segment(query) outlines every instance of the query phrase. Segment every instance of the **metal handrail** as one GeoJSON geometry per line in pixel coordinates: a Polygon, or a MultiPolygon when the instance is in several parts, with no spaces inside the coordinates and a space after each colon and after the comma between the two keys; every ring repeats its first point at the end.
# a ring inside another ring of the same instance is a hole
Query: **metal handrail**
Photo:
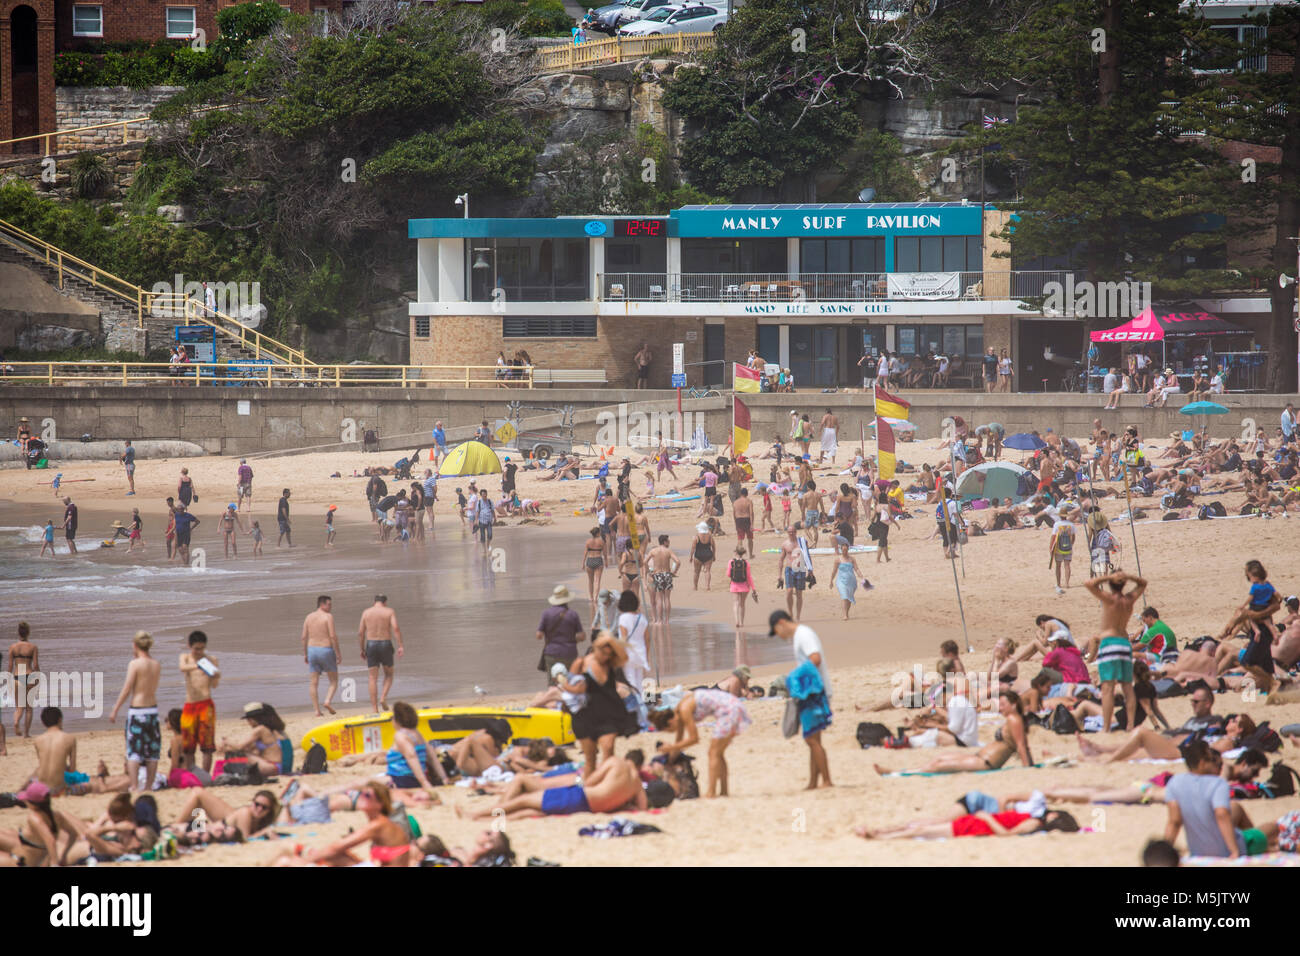
{"type": "MultiPolygon", "coordinates": [[[[146,290],[75,256],[5,221],[0,219],[0,241],[56,270],[60,291],[64,288],[64,273],[124,300],[135,307],[137,314],[137,327],[143,330],[146,316],[164,316],[170,311],[173,315],[182,308],[179,304],[183,296],[178,293],[157,293],[146,290]]],[[[259,358],[265,353],[288,365],[300,368],[315,367],[314,363],[301,351],[262,334],[227,315],[205,307],[191,299],[186,299],[182,314],[186,324],[201,323],[212,326],[223,335],[253,349],[259,358]]]]}
{"type": "Polygon", "coordinates": [[[129,143],[127,135],[129,126],[153,121],[150,116],[142,116],[133,118],[54,131],[0,140],[0,151],[4,151],[3,147],[13,144],[38,140],[43,140],[43,155],[51,155],[51,140],[57,141],[58,137],[95,130],[122,126],[122,144],[129,143]]]}
{"type": "Polygon", "coordinates": [[[511,368],[512,372],[525,372],[525,378],[497,379],[498,366],[414,365],[316,365],[306,369],[260,360],[207,363],[129,362],[80,361],[76,362],[7,362],[0,366],[0,384],[73,385],[186,385],[278,387],[346,387],[355,386],[422,387],[447,386],[534,387],[534,366],[511,368]]]}

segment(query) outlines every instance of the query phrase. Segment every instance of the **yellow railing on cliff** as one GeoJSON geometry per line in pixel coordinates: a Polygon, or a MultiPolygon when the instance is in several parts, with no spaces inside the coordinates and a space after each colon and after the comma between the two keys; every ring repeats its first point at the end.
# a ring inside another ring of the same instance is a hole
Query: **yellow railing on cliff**
{"type": "Polygon", "coordinates": [[[262,334],[234,318],[215,310],[208,309],[201,303],[176,292],[158,293],[145,290],[55,246],[5,221],[0,219],[0,242],[56,270],[59,288],[63,289],[65,276],[71,276],[124,301],[135,309],[138,328],[144,329],[146,318],[174,319],[183,324],[203,324],[213,327],[226,341],[237,342],[259,359],[267,357],[277,362],[300,369],[314,368],[316,364],[308,359],[303,352],[262,334]]]}
{"type": "Polygon", "coordinates": [[[682,53],[713,49],[715,44],[714,33],[678,33],[626,38],[614,38],[546,47],[537,50],[538,73],[563,72],[581,68],[642,59],[657,53],[682,53]]]}
{"type": "MultiPolygon", "coordinates": [[[[40,141],[42,145],[41,155],[48,156],[53,154],[52,146],[56,146],[58,138],[91,131],[120,127],[122,135],[121,143],[126,144],[132,141],[128,136],[131,127],[150,122],[150,115],[114,121],[0,140],[0,154],[13,154],[22,156],[13,149],[14,144],[29,142],[40,141]]],[[[136,142],[148,139],[146,135],[136,138],[136,142]]]]}
{"type": "Polygon", "coordinates": [[[89,385],[144,386],[358,387],[534,387],[532,367],[511,370],[524,376],[506,380],[498,378],[498,366],[472,366],[314,365],[304,368],[255,360],[214,363],[82,362],[7,362],[0,365],[0,386],[17,385],[85,386],[89,385]]]}

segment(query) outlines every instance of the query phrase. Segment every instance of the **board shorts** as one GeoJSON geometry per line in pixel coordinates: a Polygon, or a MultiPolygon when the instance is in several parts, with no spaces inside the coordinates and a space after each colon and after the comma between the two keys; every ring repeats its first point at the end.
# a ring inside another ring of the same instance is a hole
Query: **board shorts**
{"type": "Polygon", "coordinates": [[[1133,673],[1132,645],[1126,637],[1108,636],[1101,639],[1097,660],[1099,682],[1113,681],[1124,683],[1133,683],[1133,673]]]}
{"type": "Polygon", "coordinates": [[[279,534],[289,534],[291,529],[290,522],[286,520],[279,520],[278,522],[279,534]]]}
{"type": "Polygon", "coordinates": [[[624,551],[629,549],[631,540],[630,535],[617,535],[615,539],[615,553],[617,557],[624,551]]]}
{"type": "Polygon", "coordinates": [[[178,545],[190,546],[190,542],[192,527],[182,531],[177,531],[175,534],[175,543],[178,545]]]}
{"type": "Polygon", "coordinates": [[[308,646],[307,651],[307,663],[311,673],[336,673],[338,668],[336,655],[332,647],[308,646]]]}
{"type": "Polygon", "coordinates": [[[542,792],[541,808],[543,813],[550,815],[564,815],[581,812],[590,812],[590,808],[584,791],[580,783],[566,787],[548,789],[542,792]]]}
{"type": "Polygon", "coordinates": [[[807,575],[806,571],[796,571],[788,567],[784,569],[784,584],[785,588],[797,591],[802,591],[806,589],[806,585],[807,575]]]}
{"type": "Polygon", "coordinates": [[[393,788],[406,790],[413,789],[421,789],[422,786],[417,778],[412,775],[401,775],[397,776],[390,776],[389,779],[393,788]]]}
{"type": "Polygon", "coordinates": [[[90,779],[89,775],[81,772],[69,771],[63,771],[63,789],[53,795],[80,795],[87,792],[90,779]]]}
{"type": "Polygon", "coordinates": [[[159,760],[161,755],[161,743],[162,737],[157,707],[128,708],[125,731],[127,760],[145,763],[159,760]]]}
{"type": "Polygon", "coordinates": [[[671,591],[673,586],[673,575],[669,572],[663,572],[655,571],[651,575],[654,590],[661,592],[671,591]]]}
{"type": "Polygon", "coordinates": [[[819,523],[820,515],[819,511],[810,509],[805,512],[805,522],[807,527],[814,527],[819,523]]]}
{"type": "Polygon", "coordinates": [[[125,463],[125,471],[127,475],[133,475],[135,470],[135,465],[133,461],[129,463],[125,463]]]}
{"type": "Polygon", "coordinates": [[[368,668],[383,667],[390,668],[394,667],[394,646],[392,641],[367,641],[366,648],[366,663],[368,668]]]}
{"type": "Polygon", "coordinates": [[[203,701],[185,703],[181,718],[182,748],[185,753],[193,754],[196,749],[212,754],[215,750],[215,707],[211,698],[203,701]]]}
{"type": "Polygon", "coordinates": [[[251,483],[245,484],[237,484],[237,497],[251,497],[251,483]]]}
{"type": "Polygon", "coordinates": [[[748,517],[734,517],[736,532],[741,535],[748,534],[751,532],[752,524],[752,519],[748,517]]]}
{"type": "Polygon", "coordinates": [[[76,534],[75,528],[69,528],[65,530],[65,539],[70,541],[75,540],[76,534]]]}

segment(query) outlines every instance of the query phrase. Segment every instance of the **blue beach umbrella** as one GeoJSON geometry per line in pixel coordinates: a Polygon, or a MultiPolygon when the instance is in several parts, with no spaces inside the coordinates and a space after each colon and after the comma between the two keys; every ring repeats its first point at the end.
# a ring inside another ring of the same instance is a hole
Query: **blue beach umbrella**
{"type": "Polygon", "coordinates": [[[1030,452],[1040,450],[1047,447],[1047,443],[1040,438],[1030,433],[1016,433],[1007,437],[1003,442],[1003,447],[1030,452]]]}
{"type": "Polygon", "coordinates": [[[1206,416],[1202,422],[1202,432],[1208,429],[1208,416],[1226,414],[1230,411],[1227,407],[1208,401],[1196,401],[1187,404],[1180,409],[1180,414],[1191,416],[1206,416]]]}

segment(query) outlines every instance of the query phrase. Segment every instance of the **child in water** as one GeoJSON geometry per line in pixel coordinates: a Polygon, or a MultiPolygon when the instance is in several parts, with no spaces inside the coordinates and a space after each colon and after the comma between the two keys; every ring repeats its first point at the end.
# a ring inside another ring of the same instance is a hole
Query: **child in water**
{"type": "Polygon", "coordinates": [[[54,547],[54,533],[55,529],[52,519],[49,519],[44,529],[43,536],[43,543],[41,552],[41,556],[44,556],[47,547],[52,558],[55,554],[54,547]]]}
{"type": "Polygon", "coordinates": [[[334,513],[338,507],[334,505],[329,505],[325,518],[326,541],[324,545],[328,548],[334,547],[335,534],[336,534],[333,521],[334,517],[334,513]]]}
{"type": "Polygon", "coordinates": [[[257,520],[251,522],[251,528],[247,533],[253,538],[253,556],[258,557],[262,556],[262,551],[263,533],[257,520]]]}

